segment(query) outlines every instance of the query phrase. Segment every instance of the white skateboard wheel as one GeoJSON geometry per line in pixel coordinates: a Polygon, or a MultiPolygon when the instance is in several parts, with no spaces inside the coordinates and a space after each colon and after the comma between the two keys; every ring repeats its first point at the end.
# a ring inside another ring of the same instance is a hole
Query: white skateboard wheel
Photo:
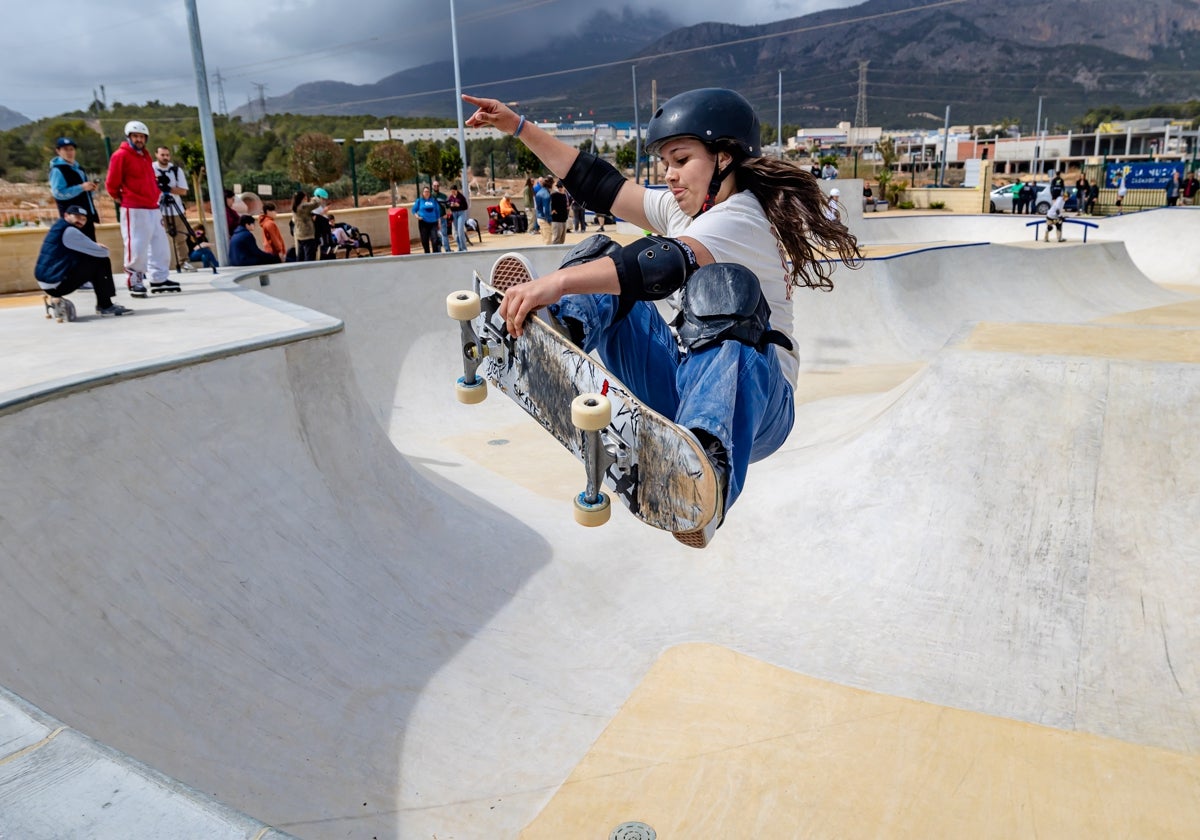
{"type": "Polygon", "coordinates": [[[606,397],[599,394],[581,394],[574,399],[571,406],[572,422],[577,428],[583,431],[598,431],[604,429],[611,421],[612,414],[611,401],[606,397]]]}
{"type": "Polygon", "coordinates": [[[598,527],[608,522],[611,514],[610,500],[607,494],[600,493],[597,501],[593,504],[586,501],[584,492],[575,496],[574,505],[574,515],[577,523],[586,527],[598,527]]]}
{"type": "Polygon", "coordinates": [[[459,321],[469,321],[480,314],[481,308],[479,295],[471,291],[458,291],[450,294],[446,299],[447,313],[450,318],[459,321]]]}
{"type": "Polygon", "coordinates": [[[477,404],[482,402],[487,396],[487,383],[484,378],[478,377],[475,383],[466,383],[461,376],[456,383],[455,389],[458,402],[465,404],[477,404]]]}

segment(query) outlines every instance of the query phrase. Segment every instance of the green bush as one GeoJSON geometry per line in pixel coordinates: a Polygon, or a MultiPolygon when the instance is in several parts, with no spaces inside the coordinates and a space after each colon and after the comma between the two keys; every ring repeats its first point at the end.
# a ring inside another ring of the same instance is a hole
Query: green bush
{"type": "Polygon", "coordinates": [[[915,204],[911,201],[904,201],[897,204],[898,209],[910,210],[915,208],[915,204]]]}
{"type": "Polygon", "coordinates": [[[939,210],[945,209],[945,202],[939,201],[934,201],[930,202],[930,209],[939,210]]]}

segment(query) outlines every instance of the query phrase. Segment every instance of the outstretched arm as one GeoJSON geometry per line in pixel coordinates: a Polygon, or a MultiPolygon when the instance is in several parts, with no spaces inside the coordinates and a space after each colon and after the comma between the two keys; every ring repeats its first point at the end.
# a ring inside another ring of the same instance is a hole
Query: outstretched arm
{"type": "MultiPolygon", "coordinates": [[[[463,93],[463,100],[478,109],[465,122],[470,127],[493,127],[507,134],[515,134],[519,131],[519,139],[560,179],[565,178],[579,155],[579,149],[564,143],[527,120],[522,123],[522,118],[498,100],[478,98],[463,93]]],[[[632,181],[627,180],[620,190],[611,208],[614,213],[644,228],[649,226],[642,205],[644,189],[632,181]]]]}

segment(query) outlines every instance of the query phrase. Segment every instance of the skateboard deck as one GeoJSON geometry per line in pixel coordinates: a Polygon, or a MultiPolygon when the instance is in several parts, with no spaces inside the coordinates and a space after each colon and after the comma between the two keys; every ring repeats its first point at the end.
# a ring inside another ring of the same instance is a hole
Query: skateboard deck
{"type": "Polygon", "coordinates": [[[76,309],[74,303],[65,297],[61,298],[58,304],[53,303],[48,294],[43,294],[43,301],[46,319],[54,319],[59,323],[76,321],[77,317],[76,309]]]}
{"type": "MultiPolygon", "coordinates": [[[[690,433],[647,406],[593,358],[546,323],[539,313],[530,317],[520,338],[509,336],[498,313],[505,289],[532,277],[522,256],[508,253],[496,261],[490,284],[475,274],[473,292],[456,292],[447,300],[451,315],[462,322],[465,372],[471,374],[459,380],[460,401],[469,402],[483,398],[463,395],[484,380],[505,393],[590,470],[589,459],[597,461],[598,485],[602,483],[637,517],[647,524],[673,533],[683,543],[703,548],[708,538],[703,532],[717,512],[717,478],[700,445],[690,433]],[[599,429],[581,428],[572,407],[580,402],[611,405],[611,412],[599,420],[582,423],[599,429]],[[456,299],[470,301],[468,310],[452,310],[456,299]],[[473,307],[476,295],[480,304],[477,313],[473,307]]],[[[585,524],[578,511],[593,503],[588,492],[597,489],[588,475],[588,489],[576,499],[577,519],[585,524]]]]}

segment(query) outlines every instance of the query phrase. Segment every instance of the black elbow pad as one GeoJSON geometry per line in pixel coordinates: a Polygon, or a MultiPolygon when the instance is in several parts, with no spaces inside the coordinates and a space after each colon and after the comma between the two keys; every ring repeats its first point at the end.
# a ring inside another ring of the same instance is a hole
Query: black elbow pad
{"type": "Polygon", "coordinates": [[[636,301],[644,300],[649,301],[663,299],[682,287],[698,266],[693,251],[684,243],[675,239],[650,236],[622,248],[616,253],[608,254],[616,266],[621,289],[617,320],[625,316],[636,301]]]}
{"type": "Polygon", "coordinates": [[[580,152],[564,178],[563,182],[570,194],[586,207],[598,213],[608,214],[626,180],[614,166],[591,153],[580,152]]]}

